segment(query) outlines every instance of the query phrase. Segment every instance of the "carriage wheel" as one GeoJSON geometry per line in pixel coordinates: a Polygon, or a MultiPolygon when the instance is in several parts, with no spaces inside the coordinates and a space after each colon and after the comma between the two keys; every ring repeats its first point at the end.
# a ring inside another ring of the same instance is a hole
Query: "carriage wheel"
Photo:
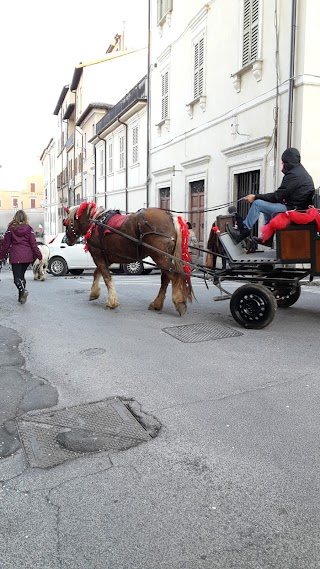
{"type": "Polygon", "coordinates": [[[232,295],[230,302],[230,310],[233,317],[243,328],[259,329],[264,328],[273,321],[277,307],[275,298],[267,288],[261,285],[255,284],[245,284],[237,289],[232,295]]]}
{"type": "Polygon", "coordinates": [[[291,306],[296,303],[299,298],[301,294],[301,285],[296,285],[298,286],[293,286],[281,287],[271,290],[276,300],[278,307],[282,308],[286,308],[291,306]]]}

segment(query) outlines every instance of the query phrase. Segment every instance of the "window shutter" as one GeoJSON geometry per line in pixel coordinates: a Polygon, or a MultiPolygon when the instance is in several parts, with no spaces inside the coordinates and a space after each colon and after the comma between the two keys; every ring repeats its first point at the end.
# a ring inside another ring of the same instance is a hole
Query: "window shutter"
{"type": "Polygon", "coordinates": [[[161,116],[161,120],[168,118],[169,112],[168,104],[169,102],[169,80],[168,76],[169,74],[167,70],[162,76],[162,105],[161,116]]]}
{"type": "Polygon", "coordinates": [[[195,99],[204,93],[204,38],[202,37],[194,46],[194,91],[193,95],[195,99]]]}
{"type": "Polygon", "coordinates": [[[199,95],[202,95],[204,91],[204,38],[200,38],[202,39],[199,42],[199,95]]]}
{"type": "Polygon", "coordinates": [[[242,65],[244,66],[254,60],[258,57],[258,43],[259,21],[259,0],[244,0],[244,7],[243,30],[243,36],[242,65]]]}
{"type": "Polygon", "coordinates": [[[258,41],[259,19],[259,0],[253,0],[252,3],[252,19],[251,42],[251,60],[255,60],[258,56],[258,41]]]}
{"type": "Polygon", "coordinates": [[[194,97],[195,99],[198,95],[199,83],[199,45],[197,42],[194,47],[194,97]]]}

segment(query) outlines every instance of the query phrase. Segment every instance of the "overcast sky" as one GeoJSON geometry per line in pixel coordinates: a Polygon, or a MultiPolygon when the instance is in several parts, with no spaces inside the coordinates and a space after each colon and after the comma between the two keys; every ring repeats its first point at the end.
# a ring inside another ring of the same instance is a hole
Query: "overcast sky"
{"type": "Polygon", "coordinates": [[[104,57],[107,48],[113,40],[116,33],[122,33],[124,20],[128,35],[128,47],[143,47],[147,45],[147,0],[55,0],[51,2],[44,0],[16,0],[15,2],[1,1],[0,56],[0,166],[0,188],[23,189],[26,176],[42,171],[39,157],[51,138],[55,135],[57,120],[53,113],[63,86],[71,82],[75,66],[82,62],[90,61],[104,57]]]}

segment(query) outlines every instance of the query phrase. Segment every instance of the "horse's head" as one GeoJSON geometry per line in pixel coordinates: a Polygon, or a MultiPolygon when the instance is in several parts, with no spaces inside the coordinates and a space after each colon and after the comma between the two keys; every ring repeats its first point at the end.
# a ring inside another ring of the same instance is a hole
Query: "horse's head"
{"type": "Polygon", "coordinates": [[[63,224],[66,229],[67,244],[71,246],[75,244],[79,236],[85,235],[88,231],[92,223],[92,217],[96,211],[96,205],[92,202],[83,202],[81,205],[68,208],[64,208],[68,216],[64,219],[63,224]]]}

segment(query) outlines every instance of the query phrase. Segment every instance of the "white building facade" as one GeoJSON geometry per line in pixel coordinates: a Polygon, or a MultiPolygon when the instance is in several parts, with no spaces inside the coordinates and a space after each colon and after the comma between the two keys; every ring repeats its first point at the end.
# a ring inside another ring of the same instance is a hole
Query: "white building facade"
{"type": "Polygon", "coordinates": [[[141,208],[146,207],[147,199],[147,101],[147,80],[146,75],[119,101],[112,108],[96,125],[96,132],[90,141],[95,146],[96,166],[96,187],[95,200],[98,206],[102,206],[106,209],[117,209],[126,213],[134,212],[141,208]]]}
{"type": "MultiPolygon", "coordinates": [[[[320,3],[316,0],[214,0],[207,2],[200,0],[159,0],[151,2],[150,97],[150,205],[169,207],[173,210],[186,212],[184,216],[192,222],[200,243],[205,245],[211,225],[217,215],[226,213],[226,205],[249,193],[263,193],[275,190],[281,182],[281,154],[288,145],[300,149],[303,164],[313,177],[316,186],[320,185],[320,163],[317,157],[319,121],[317,107],[320,91],[319,35],[316,28],[320,18],[320,3]],[[200,214],[202,208],[209,211],[200,214]]],[[[245,213],[244,201],[240,208],[245,213]]]]}

